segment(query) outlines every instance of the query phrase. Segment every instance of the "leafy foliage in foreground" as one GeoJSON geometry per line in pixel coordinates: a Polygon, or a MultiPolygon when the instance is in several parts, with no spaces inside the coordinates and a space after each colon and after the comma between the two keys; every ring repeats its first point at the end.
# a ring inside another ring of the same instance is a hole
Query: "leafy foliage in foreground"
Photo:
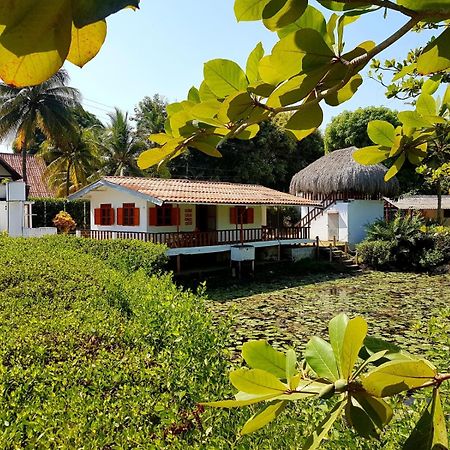
{"type": "Polygon", "coordinates": [[[83,448],[87,449],[126,448],[160,448],[182,438],[189,447],[194,436],[200,437],[196,402],[206,395],[222,392],[223,374],[227,366],[224,348],[226,337],[224,328],[217,324],[213,325],[200,297],[175,287],[169,275],[148,278],[141,272],[130,274],[113,269],[81,248],[77,251],[67,245],[69,239],[51,240],[0,238],[0,432],[0,448],[83,448]]]}
{"type": "Polygon", "coordinates": [[[230,381],[238,391],[234,399],[204,403],[208,406],[223,408],[241,407],[263,403],[269,405],[248,420],[241,431],[242,435],[255,432],[277,418],[291,401],[300,401],[310,398],[322,400],[335,399],[324,419],[304,443],[303,449],[317,449],[328,435],[335,422],[343,416],[356,433],[365,438],[377,438],[392,419],[394,412],[385,399],[404,392],[428,388],[433,388],[432,398],[415,428],[404,444],[403,449],[427,450],[448,448],[448,438],[439,390],[442,383],[450,379],[450,374],[439,374],[436,368],[424,359],[416,358],[402,351],[397,347],[378,339],[367,337],[368,324],[361,316],[350,320],[344,313],[329,321],[329,342],[314,336],[306,346],[303,363],[299,365],[295,351],[291,349],[284,354],[276,350],[264,341],[252,341],[244,344],[241,354],[249,367],[230,372],[230,381]]]}

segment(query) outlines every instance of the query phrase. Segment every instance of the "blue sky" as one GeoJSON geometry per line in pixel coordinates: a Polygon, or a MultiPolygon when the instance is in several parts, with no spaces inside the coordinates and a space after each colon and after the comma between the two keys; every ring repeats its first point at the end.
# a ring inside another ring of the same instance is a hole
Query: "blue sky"
{"type": "MultiPolygon", "coordinates": [[[[202,79],[203,63],[213,58],[225,58],[234,60],[244,66],[249,53],[260,40],[268,54],[276,41],[276,36],[264,28],[261,23],[237,23],[233,11],[233,0],[197,0],[191,3],[184,0],[142,0],[140,11],[125,10],[108,19],[109,29],[107,40],[100,54],[81,70],[68,63],[66,67],[71,75],[71,84],[79,89],[83,95],[85,108],[96,114],[103,121],[107,121],[107,113],[116,106],[132,114],[135,105],[146,95],[162,94],[170,101],[184,100],[191,85],[199,85],[202,79]]],[[[367,40],[378,42],[386,37],[386,33],[405,22],[405,17],[391,13],[388,21],[384,21],[381,12],[367,15],[348,27],[347,39],[348,49],[351,45],[367,40]]],[[[393,108],[402,107],[401,103],[385,99],[384,89],[368,78],[353,99],[338,108],[326,108],[323,128],[334,115],[345,109],[351,110],[361,106],[384,105],[393,108]]],[[[423,41],[426,36],[411,34],[384,53],[384,57],[404,57],[408,49],[423,41]]],[[[313,7],[318,5],[312,1],[313,7]]]]}

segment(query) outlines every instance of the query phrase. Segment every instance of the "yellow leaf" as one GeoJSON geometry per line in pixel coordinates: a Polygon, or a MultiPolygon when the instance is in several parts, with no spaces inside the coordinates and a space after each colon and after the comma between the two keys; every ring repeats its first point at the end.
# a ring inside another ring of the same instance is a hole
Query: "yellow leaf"
{"type": "Polygon", "coordinates": [[[71,0],[47,0],[43,1],[29,0],[16,1],[12,0],[1,0],[0,8],[0,76],[5,83],[18,87],[40,84],[49,78],[61,68],[68,54],[70,45],[72,20],[71,15],[71,0]]]}
{"type": "Polygon", "coordinates": [[[106,38],[107,30],[107,26],[106,21],[103,20],[81,28],[76,28],[73,24],[72,29],[72,41],[67,59],[74,64],[80,67],[82,67],[97,55],[101,48],[106,38]]]}

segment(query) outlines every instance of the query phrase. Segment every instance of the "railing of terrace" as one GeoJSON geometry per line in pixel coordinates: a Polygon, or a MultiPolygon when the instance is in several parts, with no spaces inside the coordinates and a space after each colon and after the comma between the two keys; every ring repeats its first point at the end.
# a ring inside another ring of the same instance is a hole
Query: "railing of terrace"
{"type": "Polygon", "coordinates": [[[310,239],[310,231],[309,227],[301,227],[279,228],[264,227],[260,228],[256,228],[225,230],[219,230],[203,232],[166,232],[156,233],[138,232],[91,230],[80,230],[79,236],[100,240],[111,239],[136,239],[147,242],[159,243],[164,244],[171,248],[200,247],[218,245],[257,242],[276,240],[301,239],[310,239]]]}

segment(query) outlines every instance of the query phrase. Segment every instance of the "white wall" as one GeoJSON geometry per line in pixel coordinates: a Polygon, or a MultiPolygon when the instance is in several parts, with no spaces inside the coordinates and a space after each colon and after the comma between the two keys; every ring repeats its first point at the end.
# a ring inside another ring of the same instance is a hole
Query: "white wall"
{"type": "MultiPolygon", "coordinates": [[[[320,240],[325,241],[329,241],[328,228],[328,213],[339,213],[339,236],[336,236],[336,239],[345,242],[348,238],[348,207],[349,203],[339,201],[333,205],[318,216],[311,223],[310,237],[313,239],[318,235],[320,240]]],[[[302,206],[302,218],[307,212],[307,208],[302,206]]]]}
{"type": "Polygon", "coordinates": [[[14,237],[18,237],[23,235],[24,215],[24,202],[8,202],[8,232],[9,236],[14,237]]]}
{"type": "Polygon", "coordinates": [[[384,202],[379,200],[353,200],[349,205],[349,232],[348,241],[351,246],[361,242],[366,236],[366,227],[377,220],[384,217],[384,202]]]}
{"type": "Polygon", "coordinates": [[[7,231],[8,225],[8,203],[5,201],[0,201],[0,232],[4,232],[7,231]]]}

